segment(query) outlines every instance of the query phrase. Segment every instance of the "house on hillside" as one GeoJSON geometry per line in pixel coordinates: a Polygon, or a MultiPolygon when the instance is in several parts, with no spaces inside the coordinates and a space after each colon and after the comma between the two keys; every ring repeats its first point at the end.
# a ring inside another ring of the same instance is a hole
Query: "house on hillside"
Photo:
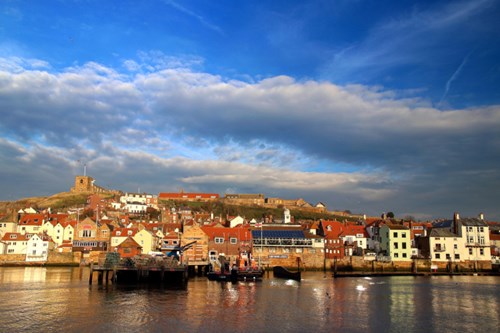
{"type": "Polygon", "coordinates": [[[48,252],[54,249],[54,243],[51,238],[45,235],[40,235],[34,234],[27,242],[26,258],[26,262],[46,262],[48,258],[48,252]]]}
{"type": "Polygon", "coordinates": [[[32,234],[24,234],[15,232],[13,233],[8,232],[3,235],[0,243],[0,247],[2,248],[1,254],[21,254],[25,255],[27,252],[27,248],[29,239],[34,235],[32,234]]]}
{"type": "Polygon", "coordinates": [[[23,214],[20,218],[18,224],[17,230],[22,234],[36,234],[42,231],[42,227],[45,221],[45,217],[44,214],[38,213],[23,214]]]}

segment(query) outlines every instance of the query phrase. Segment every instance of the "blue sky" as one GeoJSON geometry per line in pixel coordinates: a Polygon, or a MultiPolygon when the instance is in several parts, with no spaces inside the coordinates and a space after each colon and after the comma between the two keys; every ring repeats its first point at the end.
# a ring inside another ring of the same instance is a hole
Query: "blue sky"
{"type": "Polygon", "coordinates": [[[13,1],[0,2],[0,178],[2,186],[0,201],[67,191],[75,175],[83,173],[82,162],[99,185],[127,191],[191,191],[253,193],[325,202],[329,208],[376,215],[392,210],[399,216],[411,215],[421,219],[451,216],[455,210],[468,217],[482,212],[489,218],[500,220],[500,88],[500,1],[264,1],[13,1]]]}

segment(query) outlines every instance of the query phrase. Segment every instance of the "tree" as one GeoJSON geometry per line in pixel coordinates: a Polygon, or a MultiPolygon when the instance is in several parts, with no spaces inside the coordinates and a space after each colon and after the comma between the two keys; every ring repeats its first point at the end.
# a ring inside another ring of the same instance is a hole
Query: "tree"
{"type": "Polygon", "coordinates": [[[387,215],[388,218],[393,219],[395,216],[393,212],[388,212],[387,215]]]}

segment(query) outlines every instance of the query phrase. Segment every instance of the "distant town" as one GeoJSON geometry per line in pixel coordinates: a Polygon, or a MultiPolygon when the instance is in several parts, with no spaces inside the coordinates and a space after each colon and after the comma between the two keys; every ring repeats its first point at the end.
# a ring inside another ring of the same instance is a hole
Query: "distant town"
{"type": "Polygon", "coordinates": [[[350,214],[346,212],[332,212],[321,202],[311,204],[302,199],[267,198],[264,194],[240,194],[192,193],[186,192],[150,194],[144,193],[125,193],[96,186],[93,177],[77,175],[68,195],[67,204],[43,207],[37,205],[0,210],[0,265],[87,265],[101,261],[108,252],[118,253],[121,258],[132,258],[143,255],[167,255],[188,245],[178,259],[194,270],[201,272],[222,256],[229,262],[236,262],[242,252],[250,255],[263,267],[283,266],[308,270],[417,270],[453,272],[499,271],[500,223],[489,221],[481,212],[475,217],[463,217],[457,212],[447,220],[422,222],[409,219],[398,219],[390,212],[377,217],[350,214]],[[253,216],[230,215],[228,209],[214,209],[221,205],[247,207],[253,216]],[[80,204],[74,197],[84,198],[80,204]]]}

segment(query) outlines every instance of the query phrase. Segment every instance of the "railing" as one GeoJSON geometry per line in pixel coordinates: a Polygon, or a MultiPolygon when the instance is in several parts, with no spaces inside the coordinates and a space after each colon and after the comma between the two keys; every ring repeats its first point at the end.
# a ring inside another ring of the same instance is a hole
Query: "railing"
{"type": "Polygon", "coordinates": [[[434,250],[434,252],[442,252],[446,251],[446,248],[444,247],[435,247],[434,250]]]}
{"type": "Polygon", "coordinates": [[[256,246],[265,246],[288,247],[311,247],[312,245],[312,240],[308,239],[271,239],[265,238],[261,240],[260,238],[257,238],[253,239],[253,245],[256,246]]]}

